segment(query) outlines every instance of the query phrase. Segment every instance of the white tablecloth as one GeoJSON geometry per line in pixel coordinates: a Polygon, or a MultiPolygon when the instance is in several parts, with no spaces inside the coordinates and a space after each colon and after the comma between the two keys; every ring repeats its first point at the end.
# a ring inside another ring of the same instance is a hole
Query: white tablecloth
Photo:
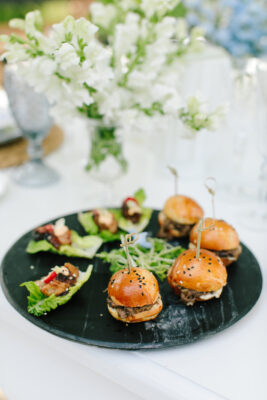
{"type": "MultiPolygon", "coordinates": [[[[133,352],[103,349],[79,344],[56,337],[36,327],[19,315],[9,304],[0,290],[0,386],[6,393],[10,400],[32,399],[36,397],[41,400],[50,398],[86,400],[90,398],[133,399],[193,399],[204,400],[226,398],[230,400],[248,400],[252,399],[263,400],[267,398],[266,380],[266,365],[267,351],[266,340],[267,324],[266,311],[267,307],[266,284],[264,279],[263,292],[256,306],[240,321],[225,331],[190,345],[162,350],[138,351],[133,352]]],[[[63,146],[47,158],[47,162],[58,170],[61,175],[60,183],[49,187],[37,189],[27,189],[14,184],[10,181],[7,191],[0,199],[1,243],[0,259],[9,247],[25,232],[51,218],[106,203],[106,199],[101,184],[93,181],[83,169],[83,159],[86,155],[86,136],[80,127],[72,127],[72,140],[69,132],[63,146]]],[[[113,190],[115,203],[141,186],[146,188],[148,206],[161,208],[164,201],[173,191],[173,182],[170,176],[155,176],[153,166],[145,155],[137,151],[132,156],[134,163],[128,174],[114,183],[113,190]]],[[[266,235],[245,229],[240,223],[239,214],[242,210],[242,205],[224,203],[219,193],[216,202],[216,214],[235,225],[242,240],[255,254],[261,264],[263,275],[267,275],[267,268],[264,247],[266,243],[266,235]]],[[[201,180],[187,182],[181,178],[180,191],[198,199],[208,214],[210,211],[210,200],[201,180]]],[[[3,173],[9,177],[13,171],[9,170],[3,173]]]]}

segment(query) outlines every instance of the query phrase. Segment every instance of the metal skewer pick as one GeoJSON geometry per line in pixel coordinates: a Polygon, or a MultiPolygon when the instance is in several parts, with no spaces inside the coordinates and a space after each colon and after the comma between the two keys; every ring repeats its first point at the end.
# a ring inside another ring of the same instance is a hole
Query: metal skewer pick
{"type": "Polygon", "coordinates": [[[178,180],[179,176],[178,172],[174,167],[168,166],[167,167],[173,175],[174,177],[175,193],[176,196],[178,193],[178,180]]]}
{"type": "Polygon", "coordinates": [[[126,236],[121,235],[121,242],[120,247],[122,247],[125,249],[127,260],[128,269],[128,273],[130,273],[132,265],[132,260],[129,251],[129,246],[133,245],[134,244],[139,240],[139,236],[138,233],[131,233],[129,234],[124,235],[126,236]],[[131,237],[135,236],[135,238],[134,239],[131,237]]]}
{"type": "Polygon", "coordinates": [[[214,202],[216,191],[216,179],[213,177],[208,177],[207,179],[206,177],[205,183],[204,183],[208,191],[211,195],[212,207],[212,215],[214,221],[215,219],[215,200],[214,202]],[[210,182],[210,183],[207,182],[211,181],[210,182]]]}

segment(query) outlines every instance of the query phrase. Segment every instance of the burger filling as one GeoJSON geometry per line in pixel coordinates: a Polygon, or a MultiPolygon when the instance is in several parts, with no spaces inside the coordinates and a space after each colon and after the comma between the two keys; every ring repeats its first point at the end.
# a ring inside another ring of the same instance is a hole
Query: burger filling
{"type": "Polygon", "coordinates": [[[153,304],[145,305],[141,307],[127,307],[115,304],[111,298],[109,296],[107,299],[107,304],[112,308],[117,310],[118,316],[122,319],[124,319],[130,316],[141,313],[141,312],[148,311],[153,307],[156,305],[160,305],[161,303],[161,299],[160,294],[157,299],[153,304]]]}
{"type": "Polygon", "coordinates": [[[238,258],[242,251],[241,245],[240,244],[237,248],[229,250],[215,251],[214,252],[221,258],[226,258],[226,259],[234,261],[238,258]]]}
{"type": "Polygon", "coordinates": [[[204,292],[189,289],[181,287],[182,286],[177,285],[177,291],[179,294],[182,301],[188,306],[192,306],[198,300],[209,300],[215,297],[215,298],[219,298],[222,292],[223,287],[216,291],[204,292]]]}
{"type": "MultiPolygon", "coordinates": [[[[209,250],[216,254],[218,257],[226,259],[230,261],[234,261],[237,260],[240,255],[242,251],[242,248],[240,244],[237,248],[229,250],[223,250],[217,251],[209,249],[207,250],[209,250]]],[[[194,248],[196,247],[193,243],[189,243],[189,248],[194,248]]]]}
{"type": "Polygon", "coordinates": [[[181,237],[189,235],[190,232],[193,226],[193,224],[181,224],[171,220],[163,213],[161,213],[161,219],[162,223],[159,231],[158,236],[163,238],[170,239],[174,237],[181,237]]]}

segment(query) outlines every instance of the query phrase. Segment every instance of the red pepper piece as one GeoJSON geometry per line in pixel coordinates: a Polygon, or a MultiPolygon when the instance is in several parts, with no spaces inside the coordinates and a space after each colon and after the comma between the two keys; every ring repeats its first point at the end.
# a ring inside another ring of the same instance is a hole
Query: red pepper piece
{"type": "Polygon", "coordinates": [[[36,230],[37,232],[42,234],[43,233],[48,233],[52,234],[54,230],[54,225],[52,224],[48,224],[37,228],[36,230]]]}
{"type": "Polygon", "coordinates": [[[138,205],[139,204],[137,200],[133,197],[128,197],[124,200],[123,204],[125,204],[129,201],[133,201],[134,202],[138,205]]]}
{"type": "Polygon", "coordinates": [[[50,275],[44,280],[44,284],[45,282],[46,284],[52,281],[57,275],[58,274],[54,271],[52,271],[50,275]]]}

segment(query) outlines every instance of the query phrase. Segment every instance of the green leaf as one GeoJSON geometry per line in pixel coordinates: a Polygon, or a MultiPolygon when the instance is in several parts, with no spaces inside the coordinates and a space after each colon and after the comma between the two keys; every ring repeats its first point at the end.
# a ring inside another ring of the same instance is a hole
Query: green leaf
{"type": "Polygon", "coordinates": [[[91,235],[95,235],[99,233],[99,229],[97,225],[94,220],[92,212],[87,212],[83,213],[79,213],[78,216],[78,220],[83,227],[86,232],[87,233],[91,235]]]}
{"type": "Polygon", "coordinates": [[[86,232],[89,234],[93,235],[97,235],[101,237],[104,243],[105,242],[109,242],[117,240],[120,240],[121,234],[123,234],[123,232],[119,230],[116,234],[112,233],[108,230],[101,230],[99,233],[99,229],[97,225],[94,221],[92,212],[87,212],[83,213],[79,213],[78,215],[78,219],[81,224],[86,232]]]}
{"type": "Polygon", "coordinates": [[[74,287],[70,287],[68,293],[62,296],[55,296],[54,294],[48,297],[43,294],[38,286],[32,281],[26,282],[21,284],[20,286],[25,286],[29,292],[28,298],[28,312],[36,316],[40,316],[68,302],[72,297],[85,283],[90,277],[93,267],[92,265],[89,265],[86,272],[79,272],[79,277],[74,287]]]}
{"type": "Polygon", "coordinates": [[[146,195],[144,189],[140,188],[139,190],[135,192],[133,197],[137,200],[140,206],[142,206],[142,205],[146,199],[146,195]]]}
{"type": "Polygon", "coordinates": [[[112,209],[112,211],[115,215],[116,219],[117,219],[119,228],[127,232],[139,232],[143,231],[148,224],[150,220],[152,213],[152,209],[148,208],[142,208],[142,215],[138,223],[134,223],[128,219],[124,218],[120,209],[112,209]]]}
{"type": "Polygon", "coordinates": [[[119,229],[116,233],[113,233],[108,230],[102,230],[100,233],[100,237],[102,238],[103,242],[110,242],[114,241],[119,240],[121,239],[121,235],[125,233],[119,229]]]}
{"type": "Polygon", "coordinates": [[[44,240],[37,241],[31,240],[28,245],[26,249],[27,253],[34,254],[39,252],[46,251],[54,253],[71,257],[93,258],[96,253],[104,241],[98,236],[92,235],[81,237],[76,232],[72,230],[72,245],[61,245],[58,250],[50,243],[48,241],[44,240]]]}

